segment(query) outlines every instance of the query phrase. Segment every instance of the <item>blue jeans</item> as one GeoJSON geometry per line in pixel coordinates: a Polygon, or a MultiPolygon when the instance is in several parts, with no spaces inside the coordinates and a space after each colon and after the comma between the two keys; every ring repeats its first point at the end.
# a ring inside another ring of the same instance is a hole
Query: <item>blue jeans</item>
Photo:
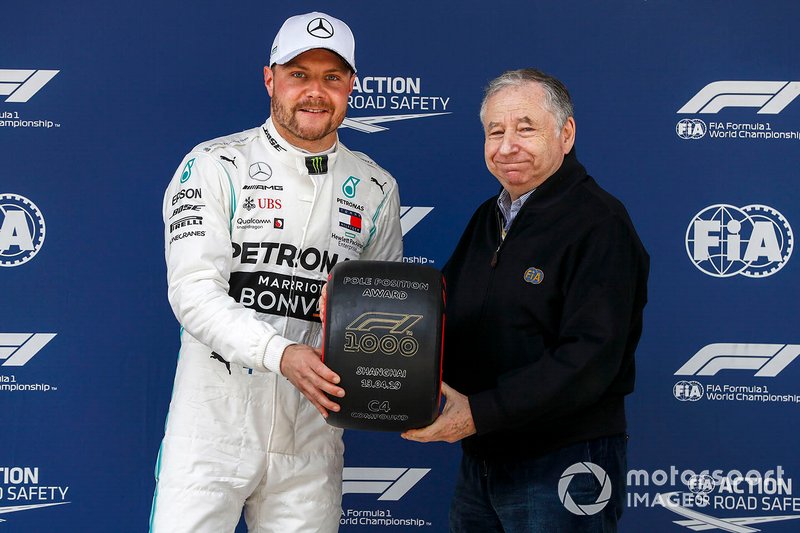
{"type": "Polygon", "coordinates": [[[574,444],[535,458],[516,461],[502,460],[483,460],[467,454],[463,455],[454,495],[450,510],[450,533],[612,533],[617,531],[617,523],[625,507],[627,436],[619,435],[574,444]]]}

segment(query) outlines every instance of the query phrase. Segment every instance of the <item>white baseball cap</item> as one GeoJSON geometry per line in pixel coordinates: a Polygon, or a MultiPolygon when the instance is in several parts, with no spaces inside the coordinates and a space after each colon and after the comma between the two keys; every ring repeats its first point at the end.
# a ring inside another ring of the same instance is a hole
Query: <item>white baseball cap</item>
{"type": "Polygon", "coordinates": [[[270,54],[269,65],[286,63],[303,52],[313,49],[320,48],[331,50],[343,58],[355,72],[355,46],[354,37],[351,30],[343,21],[321,12],[313,12],[291,17],[284,22],[274,40],[270,54]]]}

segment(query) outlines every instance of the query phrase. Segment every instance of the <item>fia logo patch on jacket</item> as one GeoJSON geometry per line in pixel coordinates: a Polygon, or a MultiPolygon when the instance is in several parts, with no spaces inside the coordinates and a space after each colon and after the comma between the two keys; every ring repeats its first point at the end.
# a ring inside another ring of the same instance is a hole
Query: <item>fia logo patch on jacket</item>
{"type": "Polygon", "coordinates": [[[536,285],[542,283],[544,276],[544,272],[536,267],[529,267],[524,273],[523,277],[524,281],[536,285]]]}

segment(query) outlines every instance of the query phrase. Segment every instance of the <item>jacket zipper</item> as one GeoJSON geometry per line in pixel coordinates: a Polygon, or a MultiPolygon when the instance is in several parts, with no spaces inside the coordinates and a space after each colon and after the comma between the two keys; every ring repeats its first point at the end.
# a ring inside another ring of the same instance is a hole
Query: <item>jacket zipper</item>
{"type": "Polygon", "coordinates": [[[498,230],[499,242],[493,255],[490,264],[491,268],[495,268],[499,260],[499,253],[504,243],[504,239],[502,234],[503,230],[503,225],[501,220],[501,216],[498,210],[495,208],[495,216],[497,223],[498,230]]]}

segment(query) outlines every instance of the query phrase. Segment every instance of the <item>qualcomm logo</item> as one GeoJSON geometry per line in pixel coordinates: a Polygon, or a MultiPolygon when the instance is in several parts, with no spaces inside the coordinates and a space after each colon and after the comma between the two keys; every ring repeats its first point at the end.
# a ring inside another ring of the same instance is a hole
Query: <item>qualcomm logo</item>
{"type": "Polygon", "coordinates": [[[39,333],[35,334],[27,333],[0,333],[0,361],[3,361],[0,366],[23,366],[29,361],[46,345],[58,334],[44,333],[39,333]]]}
{"type": "Polygon", "coordinates": [[[606,472],[599,465],[589,462],[582,462],[571,465],[562,474],[558,484],[558,494],[560,500],[567,510],[576,515],[593,515],[599,513],[608,503],[611,497],[612,489],[610,479],[606,472]],[[568,491],[569,485],[573,479],[577,474],[592,474],[600,485],[601,489],[599,494],[595,502],[590,504],[579,504],[575,503],[568,491]]]}
{"type": "Polygon", "coordinates": [[[790,258],[793,248],[793,232],[786,218],[776,210],[764,205],[750,205],[740,208],[725,204],[716,204],[705,208],[695,215],[687,228],[686,237],[686,251],[694,265],[701,271],[713,277],[730,277],[739,274],[751,278],[770,276],[783,268],[790,258]]]}
{"type": "Polygon", "coordinates": [[[400,218],[402,233],[404,236],[434,209],[433,207],[414,207],[402,206],[400,209],[400,218]]]}
{"type": "Polygon", "coordinates": [[[18,266],[32,259],[40,250],[45,238],[45,223],[41,212],[35,204],[26,198],[15,194],[0,194],[0,267],[11,267],[18,266]]]}
{"type": "Polygon", "coordinates": [[[716,81],[708,84],[679,109],[676,113],[691,113],[714,114],[727,107],[745,107],[758,108],[758,114],[778,114],[800,94],[800,82],[774,81],[716,81]]]}
{"type": "Polygon", "coordinates": [[[56,75],[61,71],[57,70],[20,70],[0,69],[0,95],[8,95],[4,102],[21,103],[26,102],[41,89],[56,75]]]}
{"type": "Polygon", "coordinates": [[[343,472],[343,495],[350,494],[379,494],[378,501],[398,501],[417,484],[431,469],[425,468],[376,468],[344,467],[343,472]]]}
{"type": "MultiPolygon", "coordinates": [[[[722,370],[755,370],[754,377],[775,377],[781,372],[800,355],[800,345],[786,344],[749,344],[715,343],[706,346],[699,350],[694,356],[674,373],[680,376],[713,376],[722,370]]],[[[687,388],[682,396],[691,396],[691,390],[687,388]]],[[[680,382],[690,384],[695,382],[680,382]]],[[[694,400],[688,397],[684,399],[694,400]]]]}

